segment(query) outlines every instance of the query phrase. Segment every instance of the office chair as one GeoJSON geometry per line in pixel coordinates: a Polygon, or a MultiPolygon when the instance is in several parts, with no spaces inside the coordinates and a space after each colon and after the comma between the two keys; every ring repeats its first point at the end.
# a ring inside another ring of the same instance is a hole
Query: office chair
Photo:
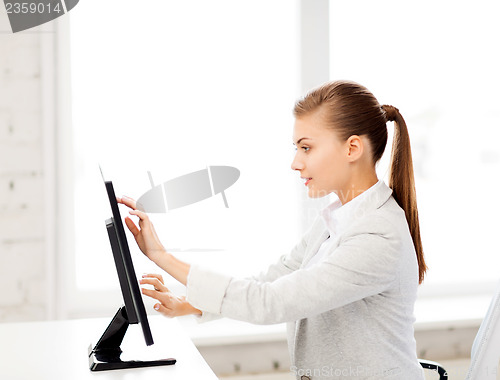
{"type": "Polygon", "coordinates": [[[439,380],[448,380],[448,375],[445,369],[438,363],[433,361],[421,359],[418,359],[420,364],[424,369],[428,369],[437,372],[439,375],[439,380]]]}
{"type": "MultiPolygon", "coordinates": [[[[496,380],[500,355],[500,282],[497,286],[495,293],[491,301],[487,312],[481,324],[473,344],[471,351],[471,363],[466,376],[465,380],[496,380]]],[[[421,359],[419,359],[420,365],[424,368],[436,371],[440,374],[440,380],[448,380],[448,375],[443,367],[438,363],[421,359]]]]}
{"type": "Polygon", "coordinates": [[[471,363],[465,380],[496,380],[497,376],[497,372],[500,355],[500,282],[490,303],[489,308],[481,324],[473,344],[471,352],[471,363]]]}

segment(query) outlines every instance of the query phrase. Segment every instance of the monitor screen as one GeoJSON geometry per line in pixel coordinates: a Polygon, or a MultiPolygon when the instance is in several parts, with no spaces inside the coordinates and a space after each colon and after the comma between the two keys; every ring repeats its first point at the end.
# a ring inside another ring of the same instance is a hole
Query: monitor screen
{"type": "Polygon", "coordinates": [[[111,208],[113,217],[105,221],[118,275],[129,323],[133,324],[140,323],[147,346],[154,344],[153,340],[137,278],[135,272],[121,216],[112,182],[110,181],[105,181],[105,185],[111,208]]]}
{"type": "Polygon", "coordinates": [[[95,346],[91,344],[88,348],[89,367],[91,371],[101,371],[131,368],[155,366],[172,365],[176,363],[176,359],[172,358],[153,360],[133,360],[123,361],[120,357],[122,353],[121,345],[129,325],[140,323],[146,344],[150,346],[154,343],[137,278],[135,272],[117,200],[112,182],[104,180],[105,185],[112,212],[112,217],[106,220],[106,227],[113,255],[125,306],[121,306],[95,346]]]}

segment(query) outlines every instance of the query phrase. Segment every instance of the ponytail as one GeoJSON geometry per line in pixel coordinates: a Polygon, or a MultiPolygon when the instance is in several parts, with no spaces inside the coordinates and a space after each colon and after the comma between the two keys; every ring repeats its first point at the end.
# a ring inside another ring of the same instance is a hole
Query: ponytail
{"type": "Polygon", "coordinates": [[[389,105],[383,105],[382,108],[385,114],[386,121],[394,121],[395,124],[389,176],[389,186],[393,191],[393,196],[399,205],[404,210],[415,248],[419,270],[419,283],[423,282],[424,277],[427,267],[425,263],[420,233],[414,176],[411,149],[409,135],[405,121],[397,108],[389,105]]]}

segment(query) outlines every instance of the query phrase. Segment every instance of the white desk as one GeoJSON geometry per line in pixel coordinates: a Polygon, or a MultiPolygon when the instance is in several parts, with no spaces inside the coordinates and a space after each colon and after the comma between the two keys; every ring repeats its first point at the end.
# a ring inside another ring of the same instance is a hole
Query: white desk
{"type": "Polygon", "coordinates": [[[137,360],[158,359],[174,357],[177,361],[176,365],[95,372],[89,371],[88,346],[97,342],[111,320],[111,318],[42,322],[8,323],[0,323],[0,379],[17,380],[52,380],[65,379],[77,380],[82,379],[105,380],[128,379],[141,380],[168,379],[198,379],[209,380],[217,378],[184,331],[177,320],[165,318],[161,316],[148,316],[155,344],[147,347],[144,341],[140,325],[130,325],[121,347],[123,351],[122,360],[137,360]]]}

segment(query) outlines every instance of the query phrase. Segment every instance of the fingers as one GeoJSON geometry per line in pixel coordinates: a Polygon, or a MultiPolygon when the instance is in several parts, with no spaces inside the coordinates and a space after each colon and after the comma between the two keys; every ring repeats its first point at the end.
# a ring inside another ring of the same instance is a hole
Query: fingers
{"type": "Polygon", "coordinates": [[[143,288],[141,288],[143,294],[159,301],[159,303],[155,304],[154,308],[166,316],[173,317],[177,315],[176,310],[176,306],[178,305],[178,301],[172,293],[168,292],[161,292],[154,290],[143,288]]]}
{"type": "Polygon", "coordinates": [[[158,274],[150,273],[152,274],[147,273],[149,274],[143,274],[142,278],[147,278],[152,277],[157,278],[163,285],[164,283],[164,281],[162,275],[158,274]]]}
{"type": "MultiPolygon", "coordinates": [[[[163,282],[159,279],[155,277],[153,278],[149,277],[145,277],[147,278],[144,278],[139,281],[142,285],[146,284],[153,285],[155,290],[158,291],[165,292],[169,292],[169,289],[165,286],[164,286],[163,282]]],[[[157,275],[160,277],[162,276],[157,275]]]]}
{"type": "Polygon", "coordinates": [[[136,201],[130,197],[124,196],[121,198],[117,197],[117,202],[125,205],[130,208],[134,210],[136,210],[136,201]]]}
{"type": "Polygon", "coordinates": [[[149,216],[145,213],[141,211],[137,210],[133,210],[128,213],[130,214],[139,217],[139,224],[140,228],[143,228],[144,226],[152,228],[152,224],[149,219],[149,216]]]}
{"type": "Polygon", "coordinates": [[[149,219],[148,215],[145,213],[139,210],[135,210],[135,209],[129,212],[132,215],[138,216],[141,221],[148,221],[149,219]]]}
{"type": "Polygon", "coordinates": [[[154,305],[154,309],[162,314],[167,317],[172,318],[176,316],[173,310],[166,307],[162,304],[160,303],[158,303],[154,305]]]}
{"type": "Polygon", "coordinates": [[[138,235],[140,231],[133,221],[129,218],[131,217],[126,217],[125,220],[125,224],[126,224],[128,228],[134,236],[134,237],[138,235]]]}
{"type": "Polygon", "coordinates": [[[144,288],[141,288],[142,294],[155,299],[161,302],[163,300],[164,300],[169,297],[168,293],[163,293],[156,290],[144,288]]]}

